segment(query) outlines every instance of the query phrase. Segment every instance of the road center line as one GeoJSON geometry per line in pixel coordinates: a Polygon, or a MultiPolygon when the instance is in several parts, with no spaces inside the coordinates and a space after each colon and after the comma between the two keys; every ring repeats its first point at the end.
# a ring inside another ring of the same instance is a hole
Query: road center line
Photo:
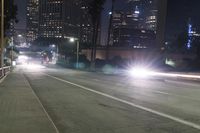
{"type": "Polygon", "coordinates": [[[98,94],[103,96],[114,100],[131,106],[137,108],[151,113],[157,115],[174,121],[187,126],[200,130],[200,125],[189,121],[187,121],[183,119],[167,114],[151,109],[134,103],[118,98],[107,94],[102,92],[91,89],[86,87],[69,81],[47,74],[43,73],[46,75],[47,75],[47,76],[62,82],[75,86],[88,91],[98,94]]]}

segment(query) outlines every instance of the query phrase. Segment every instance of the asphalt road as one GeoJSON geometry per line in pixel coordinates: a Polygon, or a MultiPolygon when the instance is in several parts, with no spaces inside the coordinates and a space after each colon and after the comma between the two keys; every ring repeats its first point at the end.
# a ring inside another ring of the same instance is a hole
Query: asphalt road
{"type": "Polygon", "coordinates": [[[15,71],[23,72],[26,79],[38,98],[56,129],[55,132],[66,133],[200,133],[200,83],[175,81],[167,79],[158,80],[156,79],[135,79],[129,76],[121,75],[106,75],[99,73],[93,73],[60,68],[46,68],[38,70],[19,68],[15,71]]]}

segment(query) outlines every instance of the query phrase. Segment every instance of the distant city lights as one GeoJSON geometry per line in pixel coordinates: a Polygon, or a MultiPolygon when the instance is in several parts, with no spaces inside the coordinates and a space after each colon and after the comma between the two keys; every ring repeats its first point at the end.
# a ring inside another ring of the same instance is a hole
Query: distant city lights
{"type": "Polygon", "coordinates": [[[138,6],[136,6],[134,13],[136,14],[140,14],[140,12],[138,6]]]}
{"type": "Polygon", "coordinates": [[[188,27],[188,36],[187,49],[189,49],[193,46],[191,45],[192,43],[192,37],[193,31],[192,30],[192,26],[189,22],[188,27]]]}
{"type": "Polygon", "coordinates": [[[135,14],[140,14],[140,12],[139,11],[135,11],[135,14]]]}

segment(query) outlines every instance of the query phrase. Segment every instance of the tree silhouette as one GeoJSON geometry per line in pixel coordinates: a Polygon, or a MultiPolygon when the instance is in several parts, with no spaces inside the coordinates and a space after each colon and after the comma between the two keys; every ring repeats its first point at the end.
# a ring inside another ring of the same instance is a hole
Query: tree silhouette
{"type": "Polygon", "coordinates": [[[16,24],[18,22],[17,17],[16,18],[18,9],[17,7],[14,3],[14,0],[3,0],[5,1],[4,6],[4,10],[5,20],[3,21],[5,21],[4,25],[5,29],[6,30],[10,28],[11,21],[15,22],[16,24]]]}
{"type": "Polygon", "coordinates": [[[109,22],[108,33],[107,38],[106,51],[106,59],[108,62],[109,58],[109,49],[110,45],[111,33],[112,24],[113,14],[114,8],[114,4],[116,0],[112,0],[111,10],[110,19],[109,17],[109,22]]]}
{"type": "Polygon", "coordinates": [[[88,11],[91,17],[91,19],[93,26],[93,33],[92,42],[91,57],[91,63],[92,61],[91,65],[93,65],[90,67],[95,67],[96,50],[97,44],[98,32],[101,20],[101,15],[103,8],[103,6],[105,2],[105,0],[92,0],[88,3],[89,5],[89,9],[88,11]]]}

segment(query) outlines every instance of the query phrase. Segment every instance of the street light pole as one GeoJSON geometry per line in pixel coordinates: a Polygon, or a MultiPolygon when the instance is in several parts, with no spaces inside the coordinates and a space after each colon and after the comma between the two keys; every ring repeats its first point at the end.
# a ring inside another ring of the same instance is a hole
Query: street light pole
{"type": "Polygon", "coordinates": [[[75,41],[76,43],[76,67],[78,70],[79,66],[79,46],[80,48],[79,39],[78,38],[70,37],[68,37],[70,42],[74,43],[75,41]]]}
{"type": "Polygon", "coordinates": [[[13,49],[14,46],[13,37],[11,39],[11,67],[13,67],[13,55],[14,49],[13,51],[14,47],[13,49]]]}
{"type": "Polygon", "coordinates": [[[56,47],[56,62],[58,62],[59,54],[59,44],[57,44],[56,47]]]}
{"type": "Polygon", "coordinates": [[[76,67],[78,70],[79,66],[79,48],[80,44],[79,46],[79,40],[77,40],[77,54],[76,67]]]}
{"type": "Polygon", "coordinates": [[[3,77],[4,73],[3,71],[4,61],[3,55],[4,49],[4,0],[1,0],[1,61],[2,75],[3,77]]]}

